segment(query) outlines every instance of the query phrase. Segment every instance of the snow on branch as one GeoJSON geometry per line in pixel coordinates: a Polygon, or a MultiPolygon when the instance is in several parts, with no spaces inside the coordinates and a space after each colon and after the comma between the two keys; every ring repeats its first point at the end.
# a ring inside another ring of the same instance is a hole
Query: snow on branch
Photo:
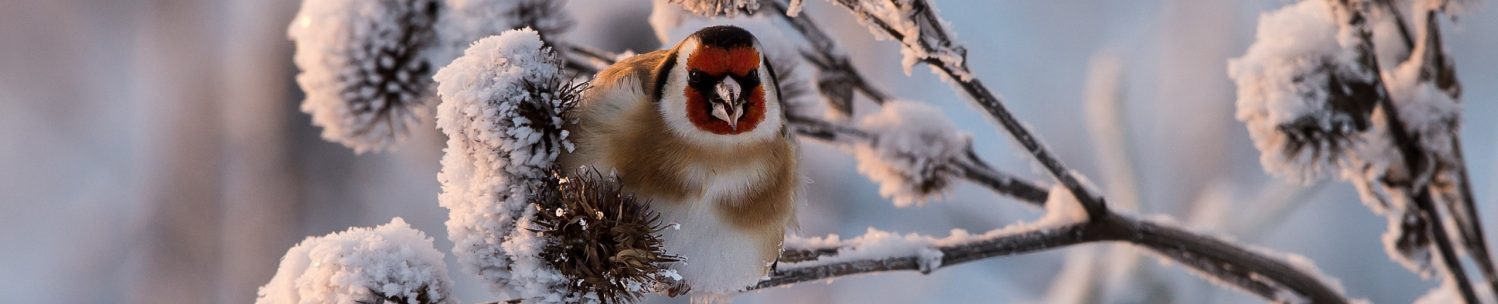
{"type": "Polygon", "coordinates": [[[432,239],[421,232],[413,229],[398,216],[387,224],[371,228],[355,228],[321,237],[310,237],[288,250],[273,278],[259,290],[256,304],[333,303],[457,303],[449,297],[453,283],[448,276],[443,254],[434,248],[432,239]]]}
{"type": "Polygon", "coordinates": [[[1253,249],[1157,221],[1138,220],[1115,214],[1101,219],[1088,219],[1076,199],[1061,187],[1053,187],[1045,203],[1047,214],[1035,223],[1015,225],[975,235],[955,229],[951,236],[940,238],[917,235],[900,235],[871,229],[864,236],[844,241],[834,235],[825,237],[788,239],[780,268],[750,290],[875,272],[908,270],[925,273],[957,264],[989,258],[1022,254],[1093,242],[1110,241],[1128,242],[1159,253],[1165,258],[1192,269],[1203,277],[1272,300],[1294,302],[1347,303],[1336,280],[1320,273],[1310,261],[1297,256],[1270,253],[1261,249],[1253,249]]]}
{"type": "Polygon", "coordinates": [[[883,40],[894,40],[901,44],[902,62],[907,76],[916,63],[923,62],[950,72],[950,76],[965,82],[971,80],[973,76],[967,69],[965,63],[967,50],[955,41],[954,35],[947,30],[948,25],[938,17],[935,8],[926,0],[832,0],[833,2],[850,10],[861,24],[868,28],[875,38],[883,40]]]}
{"type": "Polygon", "coordinates": [[[1109,213],[1108,208],[1102,196],[1086,188],[1074,171],[1070,170],[1022,123],[1004,106],[1002,101],[988,89],[981,80],[973,76],[965,64],[966,51],[954,41],[955,37],[946,30],[947,24],[937,16],[934,8],[925,0],[834,0],[835,3],[847,9],[877,36],[882,35],[901,41],[908,62],[913,57],[931,66],[935,73],[952,80],[980,107],[987,111],[1000,125],[1056,179],[1076,196],[1093,218],[1100,218],[1109,213]]]}
{"type": "Polygon", "coordinates": [[[426,103],[431,97],[429,77],[433,68],[427,60],[427,46],[434,37],[433,27],[438,11],[437,0],[306,0],[289,27],[288,35],[296,47],[294,61],[301,71],[296,80],[307,95],[300,108],[311,115],[313,123],[323,128],[322,137],[349,147],[360,153],[385,149],[399,142],[411,126],[427,113],[426,103]]]}

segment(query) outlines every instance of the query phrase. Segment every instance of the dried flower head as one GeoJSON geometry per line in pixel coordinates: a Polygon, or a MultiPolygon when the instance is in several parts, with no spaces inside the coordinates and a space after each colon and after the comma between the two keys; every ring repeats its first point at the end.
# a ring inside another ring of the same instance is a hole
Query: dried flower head
{"type": "Polygon", "coordinates": [[[1261,152],[1261,163],[1268,172],[1297,181],[1311,181],[1348,164],[1345,157],[1359,140],[1359,136],[1370,127],[1370,116],[1380,96],[1374,82],[1376,77],[1357,68],[1357,54],[1337,41],[1338,27],[1324,1],[1304,1],[1261,16],[1256,40],[1245,55],[1229,61],[1229,73],[1238,86],[1237,119],[1245,123],[1256,146],[1261,152]]]}
{"type": "Polygon", "coordinates": [[[435,249],[431,238],[419,231],[413,229],[400,218],[395,218],[390,223],[372,228],[355,228],[321,237],[310,237],[288,250],[275,275],[259,292],[256,304],[329,303],[454,303],[449,296],[452,285],[447,273],[443,254],[435,249]]]}
{"type": "Polygon", "coordinates": [[[497,289],[514,291],[513,295],[529,298],[547,294],[562,276],[543,267],[538,257],[542,242],[524,228],[529,224],[530,205],[537,189],[553,178],[551,171],[559,154],[572,149],[563,117],[583,86],[565,82],[558,55],[542,43],[538,33],[524,28],[481,40],[435,75],[442,101],[437,108],[437,126],[449,139],[438,178],[444,188],[438,202],[450,210],[449,236],[455,244],[454,254],[466,269],[477,273],[497,289]]]}
{"type": "Polygon", "coordinates": [[[323,127],[322,136],[327,140],[340,143],[360,153],[388,148],[404,137],[410,126],[427,113],[427,101],[431,99],[431,73],[433,69],[426,56],[427,48],[434,38],[433,26],[439,9],[437,0],[306,0],[288,30],[288,34],[296,46],[295,63],[302,71],[296,80],[307,95],[300,109],[312,115],[314,124],[323,127]]]}
{"type": "Polygon", "coordinates": [[[534,231],[543,236],[545,243],[541,257],[573,283],[563,287],[576,297],[595,299],[602,303],[633,302],[667,276],[667,265],[679,259],[665,253],[660,233],[665,227],[659,220],[659,215],[648,208],[647,204],[624,192],[616,177],[605,177],[594,170],[587,170],[579,176],[553,179],[551,184],[537,193],[549,193],[535,198],[533,206],[537,208],[534,231]]]}
{"type": "Polygon", "coordinates": [[[866,117],[859,123],[859,127],[870,132],[874,137],[871,142],[854,145],[854,152],[858,171],[880,184],[880,194],[893,200],[896,206],[902,207],[921,204],[942,194],[949,188],[959,172],[953,161],[964,155],[969,145],[969,136],[955,127],[938,109],[916,102],[892,100],[885,104],[880,112],[866,117]]]}

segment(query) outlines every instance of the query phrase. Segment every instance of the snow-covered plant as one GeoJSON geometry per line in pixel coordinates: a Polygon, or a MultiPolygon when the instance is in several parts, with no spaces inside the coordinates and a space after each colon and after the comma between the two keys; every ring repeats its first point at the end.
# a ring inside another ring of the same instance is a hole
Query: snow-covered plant
{"type": "Polygon", "coordinates": [[[623,192],[616,178],[605,178],[598,174],[568,177],[557,168],[556,157],[573,149],[563,118],[584,86],[571,84],[563,75],[561,57],[541,40],[539,33],[523,28],[480,40],[435,76],[442,101],[438,107],[438,127],[450,137],[439,180],[444,184],[440,204],[450,209],[449,234],[455,245],[454,253],[465,267],[483,277],[494,287],[527,302],[629,302],[650,291],[684,292],[665,265],[676,260],[665,253],[658,233],[662,227],[653,211],[623,192]]]}
{"type": "Polygon", "coordinates": [[[466,269],[483,277],[496,289],[512,291],[525,298],[543,294],[566,280],[560,275],[545,268],[540,257],[542,243],[531,230],[530,215],[536,211],[530,206],[534,190],[543,187],[559,154],[572,149],[561,114],[569,105],[574,89],[562,79],[558,55],[543,45],[537,32],[525,29],[511,31],[479,41],[435,75],[441,100],[437,112],[437,127],[448,136],[447,149],[438,178],[443,190],[439,198],[440,204],[450,210],[448,225],[449,237],[455,244],[454,254],[466,269]]]}
{"type": "Polygon", "coordinates": [[[1302,182],[1336,169],[1340,178],[1353,184],[1372,211],[1387,218],[1388,228],[1383,237],[1387,253],[1394,260],[1426,278],[1437,276],[1454,281],[1467,301],[1475,300],[1472,284],[1466,279],[1458,251],[1475,260],[1490,281],[1498,277],[1498,273],[1488,255],[1477,221],[1456,138],[1460,108],[1456,100],[1460,92],[1452,63],[1443,52],[1435,20],[1439,13],[1457,6],[1444,1],[1413,1],[1416,36],[1408,33],[1396,2],[1342,0],[1312,1],[1293,4],[1261,18],[1257,41],[1243,57],[1230,61],[1230,73],[1239,86],[1238,118],[1245,123],[1262,154],[1261,161],[1267,171],[1302,182]],[[1326,72],[1308,68],[1315,58],[1332,58],[1332,69],[1326,72]],[[1437,199],[1444,201],[1447,211],[1438,210],[1437,199]]]}
{"type": "Polygon", "coordinates": [[[306,0],[287,31],[297,48],[295,62],[302,72],[296,79],[307,96],[300,109],[312,115],[314,124],[322,127],[324,139],[345,145],[359,153],[384,150],[396,145],[405,137],[411,127],[429,115],[434,92],[431,77],[436,68],[447,64],[476,40],[512,29],[530,27],[549,39],[566,31],[574,22],[562,10],[565,0],[306,0]]]}
{"type": "Polygon", "coordinates": [[[1358,53],[1336,40],[1339,28],[1326,1],[1303,1],[1260,16],[1256,41],[1243,56],[1229,61],[1228,73],[1238,86],[1237,119],[1245,123],[1256,147],[1261,151],[1260,162],[1267,171],[1295,181],[1308,182],[1332,173],[1343,167],[1357,167],[1346,157],[1370,125],[1370,115],[1377,102],[1372,79],[1377,75],[1367,75],[1356,69],[1358,53]]]}
{"type": "Polygon", "coordinates": [[[295,63],[302,70],[296,80],[307,95],[300,109],[312,115],[313,123],[323,128],[322,137],[362,152],[385,149],[401,140],[410,126],[427,113],[426,103],[430,98],[430,77],[433,67],[426,59],[427,46],[434,37],[433,27],[438,11],[437,0],[309,0],[303,2],[301,9],[288,29],[288,34],[296,46],[295,63]]]}
{"type": "Polygon", "coordinates": [[[387,224],[371,228],[357,228],[320,237],[309,237],[287,251],[273,279],[259,290],[257,304],[338,303],[456,303],[449,297],[453,283],[448,276],[443,254],[434,248],[432,239],[421,232],[413,229],[398,216],[387,224]]]}
{"type": "Polygon", "coordinates": [[[853,146],[853,154],[857,162],[857,170],[878,183],[880,194],[893,200],[896,206],[903,207],[922,204],[927,201],[938,198],[950,188],[959,172],[955,162],[967,151],[970,140],[969,136],[955,127],[938,109],[921,103],[908,101],[890,101],[883,106],[880,112],[863,118],[859,123],[860,128],[869,131],[874,136],[870,141],[853,146]]]}

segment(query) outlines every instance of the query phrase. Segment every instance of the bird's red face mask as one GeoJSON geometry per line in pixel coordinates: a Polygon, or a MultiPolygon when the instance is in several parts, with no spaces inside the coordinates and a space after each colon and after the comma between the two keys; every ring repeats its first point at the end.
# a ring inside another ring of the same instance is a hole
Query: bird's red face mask
{"type": "Polygon", "coordinates": [[[725,47],[701,45],[691,54],[686,63],[687,85],[685,90],[686,110],[689,120],[699,129],[716,134],[725,135],[739,134],[751,131],[763,120],[765,113],[764,82],[759,72],[762,56],[752,45],[725,47]]]}

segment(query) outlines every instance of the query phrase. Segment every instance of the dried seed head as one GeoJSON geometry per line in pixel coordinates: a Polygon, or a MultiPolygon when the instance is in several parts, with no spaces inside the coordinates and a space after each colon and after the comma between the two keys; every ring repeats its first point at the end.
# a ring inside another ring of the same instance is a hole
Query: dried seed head
{"type": "Polygon", "coordinates": [[[325,139],[343,144],[359,152],[382,150],[396,144],[420,118],[426,116],[432,95],[431,74],[433,69],[425,54],[435,36],[433,28],[439,7],[437,0],[384,0],[362,1],[338,0],[310,0],[305,2],[287,32],[296,46],[295,64],[303,71],[296,79],[307,96],[300,109],[312,115],[314,124],[324,128],[322,135],[325,139]]]}
{"type": "Polygon", "coordinates": [[[649,209],[647,204],[624,192],[616,177],[604,177],[595,170],[589,170],[577,176],[555,179],[538,192],[546,195],[537,196],[534,204],[542,210],[557,210],[557,212],[537,212],[533,230],[546,238],[541,257],[573,283],[562,288],[573,294],[567,297],[594,298],[603,303],[633,302],[646,292],[650,292],[658,282],[666,281],[667,264],[679,259],[665,253],[660,233],[665,227],[659,220],[658,214],[649,209]]]}

